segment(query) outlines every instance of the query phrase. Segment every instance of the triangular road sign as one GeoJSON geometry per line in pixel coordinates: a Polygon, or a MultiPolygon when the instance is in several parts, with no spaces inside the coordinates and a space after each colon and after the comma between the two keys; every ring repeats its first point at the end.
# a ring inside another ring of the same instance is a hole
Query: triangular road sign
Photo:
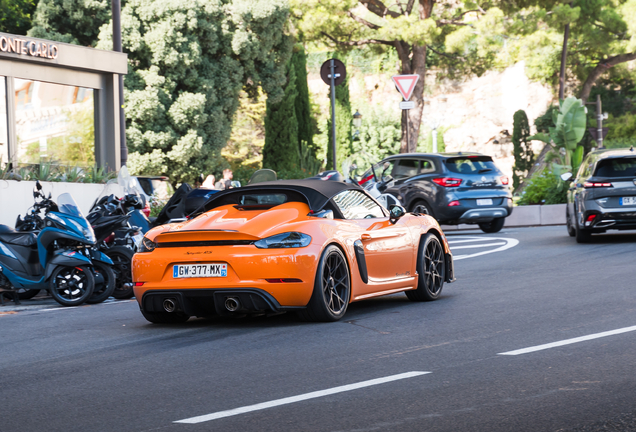
{"type": "Polygon", "coordinates": [[[392,76],[392,79],[405,101],[409,100],[416,84],[419,79],[419,75],[415,74],[409,75],[400,75],[392,76]]]}

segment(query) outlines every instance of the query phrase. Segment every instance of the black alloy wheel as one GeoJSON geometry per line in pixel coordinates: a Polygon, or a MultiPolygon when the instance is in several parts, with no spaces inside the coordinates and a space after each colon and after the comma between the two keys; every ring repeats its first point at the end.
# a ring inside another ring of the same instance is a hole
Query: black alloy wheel
{"type": "Polygon", "coordinates": [[[57,267],[52,274],[49,283],[49,290],[51,295],[55,301],[64,306],[77,306],[82,304],[88,300],[93,292],[95,282],[93,274],[89,266],[80,266],[78,267],[57,267]]]}
{"type": "Polygon", "coordinates": [[[480,223],[479,226],[482,231],[486,233],[495,233],[500,231],[503,227],[505,222],[505,218],[496,218],[489,222],[485,223],[480,223]]]}
{"type": "Polygon", "coordinates": [[[94,262],[92,268],[95,279],[95,285],[92,296],[87,301],[87,303],[92,304],[100,303],[104,301],[113,294],[115,287],[115,274],[110,265],[99,262],[94,262]]]}
{"type": "Polygon", "coordinates": [[[404,291],[410,301],[432,301],[438,299],[442,291],[445,277],[445,258],[443,248],[438,238],[433,234],[429,232],[420,242],[417,267],[418,277],[418,284],[417,289],[404,291]]]}
{"type": "Polygon", "coordinates": [[[128,299],[134,296],[133,289],[131,267],[131,263],[134,253],[131,248],[124,246],[115,246],[104,252],[114,262],[113,269],[116,279],[114,291],[112,295],[116,299],[128,299]]]}
{"type": "Polygon", "coordinates": [[[583,224],[583,214],[577,215],[575,218],[575,236],[577,243],[589,243],[591,240],[591,232],[580,226],[583,224]]]}
{"type": "Polygon", "coordinates": [[[411,213],[415,213],[419,214],[428,215],[435,217],[431,208],[426,202],[422,200],[418,200],[413,204],[411,209],[411,213]]]}
{"type": "Polygon", "coordinates": [[[574,237],[576,235],[576,231],[572,223],[571,217],[569,213],[569,209],[567,203],[566,205],[566,224],[567,232],[570,237],[574,237]]]}
{"type": "Polygon", "coordinates": [[[312,296],[305,310],[299,313],[300,317],[309,321],[315,321],[330,322],[339,320],[343,317],[348,307],[351,289],[350,284],[350,276],[348,266],[344,255],[340,249],[334,245],[330,245],[324,251],[319,262],[312,296]]]}

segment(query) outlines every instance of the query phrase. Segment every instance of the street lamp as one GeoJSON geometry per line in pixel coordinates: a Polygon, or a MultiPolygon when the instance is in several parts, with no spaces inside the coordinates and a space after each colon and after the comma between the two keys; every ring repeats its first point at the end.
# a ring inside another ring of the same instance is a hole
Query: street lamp
{"type": "Polygon", "coordinates": [[[354,137],[358,136],[359,134],[359,129],[361,126],[362,119],[363,115],[357,110],[356,111],[353,115],[353,119],[352,123],[355,129],[354,137]]]}

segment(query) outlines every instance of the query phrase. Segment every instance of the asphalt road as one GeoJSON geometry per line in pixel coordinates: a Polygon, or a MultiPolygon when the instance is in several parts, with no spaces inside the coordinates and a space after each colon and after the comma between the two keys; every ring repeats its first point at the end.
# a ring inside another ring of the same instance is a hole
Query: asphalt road
{"type": "Polygon", "coordinates": [[[298,322],[292,315],[246,319],[191,320],[183,325],[153,325],[145,322],[134,301],[114,302],[76,308],[60,308],[46,301],[24,308],[0,307],[0,431],[429,431],[580,431],[636,430],[636,292],[635,273],[636,233],[612,233],[595,237],[592,244],[579,245],[565,233],[565,227],[515,228],[488,235],[476,231],[447,234],[456,258],[456,282],[445,286],[441,300],[430,303],[412,303],[402,294],[352,304],[343,322],[320,324],[298,322]]]}

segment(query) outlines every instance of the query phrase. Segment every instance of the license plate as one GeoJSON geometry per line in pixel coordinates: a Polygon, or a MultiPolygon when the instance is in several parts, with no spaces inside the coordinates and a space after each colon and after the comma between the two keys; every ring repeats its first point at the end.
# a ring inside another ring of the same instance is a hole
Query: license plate
{"type": "Polygon", "coordinates": [[[491,199],[477,199],[476,201],[477,205],[483,206],[486,205],[493,205],[493,200],[491,199]]]}
{"type": "Polygon", "coordinates": [[[181,278],[204,277],[227,277],[227,264],[222,264],[219,263],[215,264],[202,264],[180,265],[173,265],[173,278],[181,278]]]}
{"type": "Polygon", "coordinates": [[[636,197],[623,197],[621,198],[620,199],[620,205],[636,205],[636,197]]]}

